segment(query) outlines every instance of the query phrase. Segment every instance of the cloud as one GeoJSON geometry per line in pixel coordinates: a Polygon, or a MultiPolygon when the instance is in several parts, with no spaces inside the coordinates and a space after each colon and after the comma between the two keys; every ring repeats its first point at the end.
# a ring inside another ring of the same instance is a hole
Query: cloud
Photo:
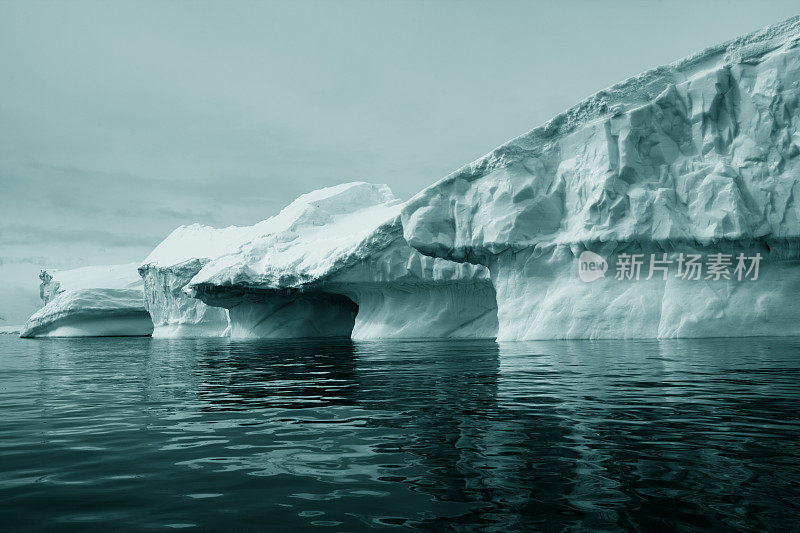
{"type": "Polygon", "coordinates": [[[291,198],[307,191],[299,184],[289,180],[274,180],[232,175],[217,179],[201,178],[168,180],[143,176],[132,173],[100,171],[69,165],[56,165],[27,160],[15,161],[0,161],[0,181],[4,193],[0,198],[0,206],[8,213],[16,213],[19,219],[32,223],[31,215],[44,216],[59,214],[117,221],[121,217],[138,221],[145,225],[164,224],[170,227],[195,222],[210,224],[252,224],[273,214],[287,202],[283,198],[291,198]]]}
{"type": "Polygon", "coordinates": [[[71,229],[55,227],[43,227],[28,225],[6,225],[0,227],[0,244],[8,245],[54,243],[90,243],[110,247],[154,246],[164,237],[159,235],[142,235],[126,234],[94,229],[71,229]]]}
{"type": "Polygon", "coordinates": [[[146,216],[152,216],[176,219],[185,223],[202,220],[206,223],[214,223],[218,222],[218,217],[216,213],[209,211],[176,208],[172,207],[146,207],[139,209],[128,209],[124,208],[108,210],[109,213],[118,216],[132,218],[146,216]]]}
{"type": "Polygon", "coordinates": [[[41,256],[7,256],[5,257],[0,257],[0,266],[3,266],[7,264],[22,264],[39,265],[46,264],[52,262],[47,257],[41,256]]]}

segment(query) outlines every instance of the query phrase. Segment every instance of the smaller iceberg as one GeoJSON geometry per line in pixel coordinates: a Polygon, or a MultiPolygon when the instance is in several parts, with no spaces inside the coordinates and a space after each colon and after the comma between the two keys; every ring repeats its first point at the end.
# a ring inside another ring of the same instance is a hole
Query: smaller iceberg
{"type": "Polygon", "coordinates": [[[497,328],[497,311],[494,291],[486,268],[423,256],[406,244],[400,219],[401,203],[386,185],[354,182],[321,189],[301,196],[277,215],[250,228],[235,228],[238,235],[228,234],[231,239],[228,250],[204,265],[188,284],[190,294],[210,305],[228,308],[231,322],[231,338],[281,338],[351,336],[358,339],[454,337],[494,338],[497,328]]]}
{"type": "Polygon", "coordinates": [[[21,333],[24,328],[24,325],[9,325],[7,326],[0,326],[0,335],[17,335],[21,333]]]}
{"type": "Polygon", "coordinates": [[[136,270],[136,263],[117,265],[85,267],[71,270],[43,270],[40,274],[40,295],[45,305],[29,318],[20,336],[25,337],[80,337],[103,336],[146,336],[151,334],[153,328],[151,318],[144,307],[143,284],[136,270]]]}

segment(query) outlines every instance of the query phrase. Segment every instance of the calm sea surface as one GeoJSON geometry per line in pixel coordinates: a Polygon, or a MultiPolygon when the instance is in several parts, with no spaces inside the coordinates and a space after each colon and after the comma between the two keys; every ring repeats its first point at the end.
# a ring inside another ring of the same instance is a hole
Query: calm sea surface
{"type": "Polygon", "coordinates": [[[427,530],[651,531],[678,528],[685,531],[797,530],[800,513],[800,339],[495,343],[491,342],[355,342],[351,341],[235,342],[222,339],[161,341],[144,338],[24,340],[0,334],[0,528],[10,530],[74,529],[135,530],[182,528],[202,530],[349,531],[406,527],[427,530]]]}

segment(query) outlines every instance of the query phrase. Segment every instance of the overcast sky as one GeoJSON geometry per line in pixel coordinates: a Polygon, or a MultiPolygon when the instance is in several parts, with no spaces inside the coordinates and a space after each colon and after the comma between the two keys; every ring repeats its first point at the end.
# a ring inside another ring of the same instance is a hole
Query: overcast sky
{"type": "Polygon", "coordinates": [[[7,323],[22,323],[38,304],[38,269],[45,267],[66,268],[141,260],[175,226],[196,221],[213,225],[250,224],[268,217],[303,192],[345,181],[362,180],[389,184],[403,199],[498,145],[542,123],[588,95],[639,72],[797,14],[797,1],[691,1],[485,2],[57,2],[0,2],[0,311],[7,323]]]}

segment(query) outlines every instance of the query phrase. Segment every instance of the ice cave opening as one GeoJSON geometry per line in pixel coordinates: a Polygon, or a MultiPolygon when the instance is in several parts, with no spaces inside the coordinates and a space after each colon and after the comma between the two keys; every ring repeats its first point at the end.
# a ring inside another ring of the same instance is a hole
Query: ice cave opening
{"type": "Polygon", "coordinates": [[[230,337],[234,339],[265,338],[296,338],[349,337],[353,331],[359,306],[346,296],[318,291],[279,290],[237,287],[224,287],[201,284],[192,287],[193,296],[210,305],[228,309],[230,320],[230,337]]]}

